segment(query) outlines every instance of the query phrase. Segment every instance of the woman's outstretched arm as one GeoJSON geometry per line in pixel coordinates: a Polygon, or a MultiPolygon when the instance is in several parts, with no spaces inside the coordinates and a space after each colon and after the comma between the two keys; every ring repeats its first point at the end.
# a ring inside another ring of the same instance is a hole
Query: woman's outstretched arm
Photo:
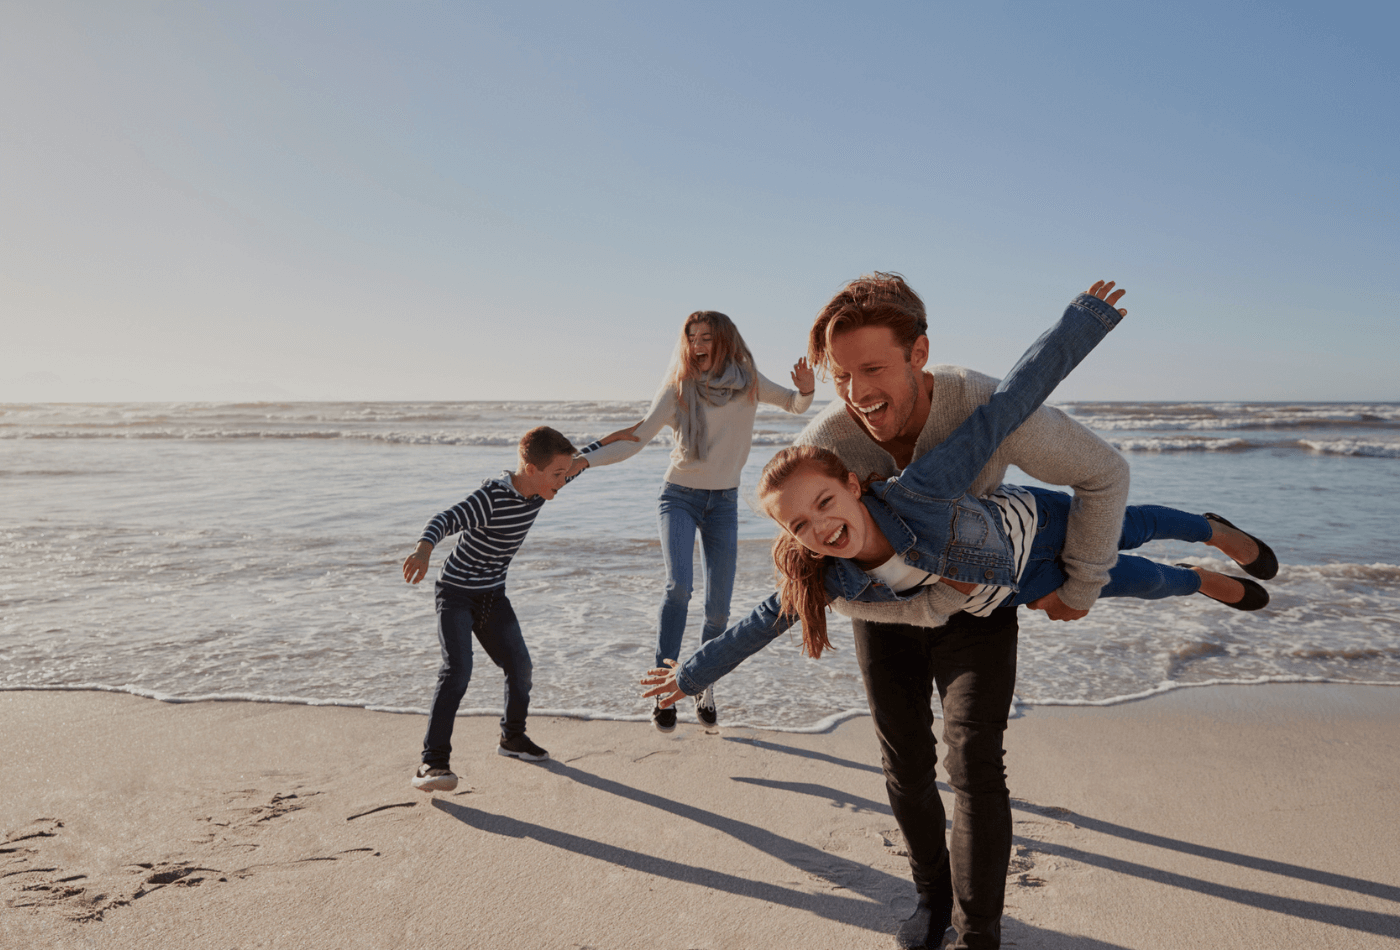
{"type": "Polygon", "coordinates": [[[802,414],[811,406],[815,388],[815,376],[803,357],[793,366],[792,376],[796,389],[790,389],[768,378],[761,372],[755,370],[757,377],[757,401],[775,406],[793,414],[802,414]]]}
{"type": "Polygon", "coordinates": [[[674,422],[676,415],[676,401],[673,387],[663,386],[654,399],[652,405],[642,420],[632,426],[619,430],[599,441],[603,443],[598,449],[585,450],[583,454],[590,466],[607,465],[623,461],[635,455],[657,435],[663,427],[674,422]],[[607,439],[615,439],[611,444],[607,439]]]}

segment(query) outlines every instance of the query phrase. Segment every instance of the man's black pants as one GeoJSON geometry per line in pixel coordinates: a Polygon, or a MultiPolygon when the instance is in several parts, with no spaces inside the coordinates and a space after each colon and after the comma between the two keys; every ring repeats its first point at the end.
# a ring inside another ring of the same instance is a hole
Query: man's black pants
{"type": "Polygon", "coordinates": [[[959,933],[958,949],[981,950],[1000,947],[1000,926],[1012,837],[1012,822],[1003,758],[1003,738],[1014,690],[1018,627],[1015,606],[1003,606],[986,618],[956,613],[944,627],[930,628],[853,620],[856,650],[882,755],[889,800],[908,847],[913,879],[920,895],[942,909],[952,905],[952,921],[959,933]],[[951,835],[945,842],[945,812],[935,781],[936,747],[930,698],[936,685],[944,712],[945,766],[955,798],[951,835]]]}

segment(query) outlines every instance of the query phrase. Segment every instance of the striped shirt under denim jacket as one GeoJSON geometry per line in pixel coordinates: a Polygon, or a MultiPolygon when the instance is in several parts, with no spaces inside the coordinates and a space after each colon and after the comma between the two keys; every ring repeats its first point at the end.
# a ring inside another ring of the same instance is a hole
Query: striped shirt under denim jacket
{"type": "MultiPolygon", "coordinates": [[[[504,586],[508,565],[523,542],[546,499],[537,495],[526,498],[515,488],[509,471],[503,471],[499,477],[484,480],[480,487],[460,503],[434,516],[424,528],[420,539],[436,547],[441,539],[460,532],[461,536],[455,548],[442,564],[439,577],[441,583],[468,590],[483,591],[504,586]]],[[[582,451],[586,453],[597,449],[601,443],[593,442],[582,451]]]]}

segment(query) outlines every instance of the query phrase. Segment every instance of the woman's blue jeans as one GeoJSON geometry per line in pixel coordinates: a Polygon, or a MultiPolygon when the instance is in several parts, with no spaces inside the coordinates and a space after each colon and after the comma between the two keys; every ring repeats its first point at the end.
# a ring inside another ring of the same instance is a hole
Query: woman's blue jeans
{"type": "Polygon", "coordinates": [[[435,595],[442,661],[432,702],[428,727],[423,746],[422,762],[434,767],[448,767],[450,758],[452,733],[456,714],[470,681],[473,665],[472,640],[473,632],[489,657],[505,673],[504,714],[500,722],[503,738],[513,738],[524,733],[532,680],[532,662],[516,616],[502,586],[487,591],[472,591],[437,582],[435,595]]]}
{"type": "Polygon", "coordinates": [[[705,582],[705,616],[701,638],[706,643],[726,630],[735,576],[737,555],[737,509],[738,489],[695,489],[664,481],[658,500],[659,535],[667,576],[665,594],[659,610],[655,665],[661,667],[666,659],[678,659],[694,580],[693,557],[696,532],[700,534],[705,582]]]}
{"type": "MultiPolygon", "coordinates": [[[[1071,497],[1065,493],[1030,486],[1026,489],[1035,495],[1038,512],[1038,528],[1028,563],[1022,573],[1020,589],[1012,602],[1020,606],[1061,588],[1066,578],[1060,555],[1064,546],[1071,497]]],[[[1120,555],[1110,574],[1110,581],[1100,591],[1100,597],[1126,597],[1153,599],[1194,594],[1200,589],[1201,577],[1195,571],[1163,564],[1132,555],[1120,555]]],[[[1118,547],[1120,551],[1134,549],[1151,540],[1162,539],[1201,542],[1208,540],[1212,532],[1209,522],[1202,516],[1163,506],[1151,505],[1131,505],[1126,508],[1118,547]]]]}

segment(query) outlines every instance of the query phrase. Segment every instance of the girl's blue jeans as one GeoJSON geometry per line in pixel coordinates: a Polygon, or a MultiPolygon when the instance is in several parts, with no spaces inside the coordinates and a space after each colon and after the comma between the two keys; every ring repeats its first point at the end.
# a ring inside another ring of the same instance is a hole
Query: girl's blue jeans
{"type": "Polygon", "coordinates": [[[693,557],[696,532],[700,535],[705,585],[704,622],[701,635],[702,643],[722,634],[727,626],[737,561],[737,511],[738,489],[695,489],[664,481],[657,501],[660,542],[667,578],[664,597],[659,610],[655,665],[661,667],[666,659],[678,659],[694,580],[693,557]]]}
{"type": "Polygon", "coordinates": [[[504,592],[504,586],[484,591],[472,591],[437,582],[435,594],[442,661],[432,702],[428,727],[423,746],[422,761],[433,767],[448,767],[451,753],[451,738],[456,714],[470,681],[473,664],[472,639],[473,633],[489,657],[505,673],[504,714],[500,722],[502,738],[513,738],[524,733],[532,680],[532,662],[513,608],[504,592]]]}
{"type": "MultiPolygon", "coordinates": [[[[1062,587],[1066,577],[1060,555],[1064,545],[1071,497],[1065,493],[1030,486],[1026,489],[1035,495],[1038,512],[1038,528],[1028,563],[1022,573],[1019,591],[1011,602],[1018,605],[1028,603],[1062,587]]],[[[1100,597],[1129,597],[1153,599],[1194,594],[1199,590],[1201,579],[1195,571],[1159,563],[1133,555],[1120,555],[1110,574],[1110,581],[1100,590],[1100,597]]],[[[1210,539],[1212,528],[1203,516],[1157,505],[1131,505],[1126,508],[1118,547],[1120,551],[1134,549],[1151,540],[1162,539],[1201,542],[1210,539]]]]}

